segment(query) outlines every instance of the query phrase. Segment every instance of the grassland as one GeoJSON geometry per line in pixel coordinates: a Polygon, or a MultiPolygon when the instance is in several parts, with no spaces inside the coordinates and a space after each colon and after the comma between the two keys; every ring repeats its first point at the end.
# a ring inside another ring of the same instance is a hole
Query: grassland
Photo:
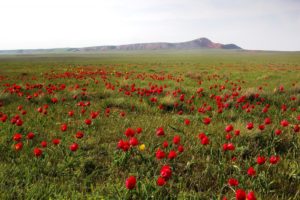
{"type": "Polygon", "coordinates": [[[253,191],[257,199],[300,199],[300,141],[297,126],[300,117],[300,52],[210,51],[141,51],[139,52],[107,52],[96,54],[0,55],[0,118],[0,162],[0,199],[223,199],[234,199],[238,188],[248,192],[253,191]],[[130,140],[123,133],[129,128],[142,128],[142,132],[135,135],[140,144],[136,146],[132,146],[126,151],[116,147],[120,140],[130,140]],[[172,170],[172,176],[165,180],[167,184],[160,186],[156,184],[162,165],[169,165],[172,170]],[[131,191],[126,188],[125,181],[130,176],[136,176],[137,184],[131,191]],[[202,145],[198,135],[202,132],[209,138],[209,144],[202,145]],[[165,158],[157,159],[156,154],[158,148],[166,153],[165,158]],[[233,143],[235,150],[224,150],[223,144],[233,143]],[[257,156],[264,156],[267,161],[263,164],[257,164],[257,156]],[[239,181],[237,187],[228,183],[230,177],[239,181]],[[248,167],[253,167],[257,173],[251,176],[247,173],[248,167]],[[157,136],[158,127],[163,127],[165,136],[157,136]],[[78,150],[72,152],[69,146],[74,143],[78,143],[78,150]],[[23,123],[17,126],[13,120],[18,115],[23,123]],[[178,155],[173,159],[167,158],[172,149],[178,155]],[[180,136],[180,144],[173,144],[174,135],[180,136]],[[231,124],[235,129],[226,133],[224,128],[231,124]],[[268,160],[273,156],[281,158],[273,164],[268,160]],[[254,123],[254,129],[248,130],[245,126],[250,122],[254,123]],[[43,151],[40,156],[34,154],[34,147],[43,151]],[[85,135],[80,139],[75,136],[79,130],[85,135]],[[204,118],[212,119],[209,125],[202,122],[204,118]],[[67,130],[61,131],[61,124],[67,124],[67,130]],[[16,133],[22,134],[21,140],[14,138],[16,133]],[[169,145],[166,149],[161,145],[167,140],[169,145]],[[33,139],[28,138],[29,131],[35,135],[33,139]],[[271,119],[271,124],[265,124],[266,117],[271,119]],[[288,126],[281,125],[283,120],[288,120],[288,126]],[[47,142],[47,147],[40,146],[42,141],[47,142]],[[53,144],[54,139],[61,141],[58,145],[53,144]],[[282,134],[274,134],[277,129],[281,130],[282,134]],[[92,123],[88,125],[85,119],[91,119],[92,123]],[[235,134],[233,130],[240,130],[240,135],[235,134]],[[260,130],[258,125],[264,125],[264,129],[260,130]],[[22,142],[22,148],[15,147],[22,142]],[[73,116],[68,115],[70,111],[74,112],[73,116]],[[145,144],[145,150],[139,145],[145,144]],[[178,149],[181,144],[183,152],[178,149]],[[237,102],[243,96],[243,101],[237,102]],[[261,112],[267,107],[267,112],[261,112]]]}

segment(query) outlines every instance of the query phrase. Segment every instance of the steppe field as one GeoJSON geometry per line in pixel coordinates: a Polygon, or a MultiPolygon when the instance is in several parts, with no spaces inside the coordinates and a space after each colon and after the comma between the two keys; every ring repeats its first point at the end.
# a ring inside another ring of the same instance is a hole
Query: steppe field
{"type": "Polygon", "coordinates": [[[277,52],[230,50],[200,50],[148,51],[138,51],[68,54],[0,55],[0,199],[177,199],[267,199],[300,200],[300,52],[277,52]]]}

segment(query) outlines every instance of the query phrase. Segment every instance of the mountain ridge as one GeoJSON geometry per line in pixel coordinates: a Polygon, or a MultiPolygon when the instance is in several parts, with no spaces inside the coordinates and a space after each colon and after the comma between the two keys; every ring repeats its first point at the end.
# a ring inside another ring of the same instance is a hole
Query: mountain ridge
{"type": "Polygon", "coordinates": [[[114,51],[120,51],[143,50],[155,50],[188,49],[233,49],[237,50],[242,48],[234,44],[227,44],[215,43],[207,38],[203,37],[196,39],[192,40],[183,42],[172,43],[168,42],[162,42],[142,43],[138,43],[118,45],[111,45],[95,46],[76,48],[60,48],[38,49],[28,49],[6,50],[0,50],[0,54],[27,54],[50,53],[61,53],[84,52],[91,52],[114,51]]]}

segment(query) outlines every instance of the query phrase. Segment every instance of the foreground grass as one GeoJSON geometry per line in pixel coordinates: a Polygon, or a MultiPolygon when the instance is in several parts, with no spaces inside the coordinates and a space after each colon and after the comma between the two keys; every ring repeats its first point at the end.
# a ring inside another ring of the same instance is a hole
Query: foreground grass
{"type": "Polygon", "coordinates": [[[179,52],[152,52],[148,52],[63,55],[12,56],[0,56],[0,104],[0,114],[8,116],[7,122],[0,122],[0,199],[7,199],[176,199],[220,199],[225,196],[229,199],[234,197],[236,189],[242,188],[246,191],[254,191],[258,199],[299,199],[300,176],[299,133],[294,131],[294,125],[299,124],[300,86],[300,58],[299,53],[214,51],[210,52],[195,51],[179,52]],[[125,152],[115,147],[120,139],[126,140],[125,130],[130,127],[135,128],[142,127],[142,133],[136,136],[140,144],[145,144],[145,150],[134,147],[125,152]],[[177,145],[171,143],[175,135],[180,136],[184,151],[173,160],[165,159],[158,160],[155,155],[158,148],[162,149],[168,154],[172,150],[177,151],[177,145]],[[161,167],[166,164],[171,165],[173,174],[163,187],[155,185],[160,173],[161,167]],[[225,101],[230,105],[219,114],[215,96],[231,96],[234,88],[239,96],[225,101]],[[273,155],[280,155],[280,161],[273,165],[268,161],[262,165],[256,164],[256,157],[262,155],[268,159],[273,155]],[[231,123],[235,130],[239,129],[241,133],[237,137],[231,132],[232,140],[226,141],[224,128],[231,123]],[[162,87],[162,92],[142,96],[137,94],[138,87],[150,89],[162,87]],[[134,190],[126,190],[125,179],[131,175],[136,176],[138,182],[134,190]],[[40,146],[41,141],[47,141],[48,145],[39,158],[34,156],[33,149],[40,146]],[[14,150],[16,142],[12,140],[15,133],[21,133],[23,148],[19,151],[14,150]],[[20,85],[23,96],[4,90],[12,87],[6,83],[20,85]],[[202,145],[198,137],[199,132],[205,132],[211,142],[207,145],[202,145]],[[16,126],[9,121],[18,114],[24,122],[21,126],[16,126]],[[263,124],[266,117],[270,117],[273,122],[262,131],[258,129],[258,125],[263,124]],[[235,146],[235,151],[222,151],[222,144],[232,142],[235,146]],[[90,118],[90,112],[100,112],[90,125],[85,125],[84,120],[90,118]],[[235,178],[239,181],[239,186],[228,186],[228,178],[235,178]],[[165,137],[156,137],[156,131],[158,127],[164,127],[165,137]],[[235,106],[237,98],[245,95],[245,100],[237,110],[235,106]],[[79,149],[73,153],[68,147],[74,142],[79,144],[79,149]],[[246,174],[251,165],[256,171],[256,176],[251,177],[246,174]],[[213,108],[203,113],[197,111],[206,104],[213,108]],[[40,113],[36,110],[48,104],[47,114],[40,113]],[[289,127],[281,127],[280,123],[284,118],[290,122],[289,127]],[[211,123],[206,126],[202,121],[206,116],[212,119],[211,123]],[[250,122],[254,122],[254,129],[248,130],[245,125],[250,122]],[[79,130],[85,134],[81,139],[74,137],[79,130]],[[26,85],[42,84],[42,88],[34,87],[26,89],[26,85]],[[79,101],[90,102],[90,106],[78,106],[79,101]],[[261,111],[267,104],[271,105],[267,114],[261,111]],[[30,131],[36,136],[30,140],[25,138],[30,131]],[[60,139],[60,145],[52,145],[52,139],[60,139]],[[69,128],[63,133],[60,128],[65,123],[69,128]],[[161,144],[167,140],[170,146],[164,149],[161,144]],[[284,132],[278,136],[274,134],[276,129],[280,129],[284,132]],[[185,101],[180,101],[180,94],[185,94],[185,101]],[[53,89],[52,85],[59,88],[65,84],[65,89],[53,89]],[[67,115],[70,110],[74,111],[74,117],[67,115]],[[185,119],[191,120],[189,126],[184,123],[185,119]],[[51,102],[52,98],[58,98],[58,103],[51,102]],[[241,109],[247,104],[250,110],[241,109]],[[199,87],[203,88],[203,92],[197,93],[199,87]],[[151,102],[151,98],[156,98],[158,102],[151,102]],[[34,96],[31,100],[27,100],[28,95],[34,96]],[[283,104],[287,107],[286,111],[282,111],[283,104]],[[132,92],[132,83],[137,90],[132,92]],[[285,87],[281,93],[280,86],[285,87]],[[176,101],[180,106],[174,107],[176,101]],[[256,93],[261,96],[255,98],[256,93]],[[27,113],[22,115],[24,109],[27,113]],[[51,93],[47,89],[52,88],[51,93]]]}

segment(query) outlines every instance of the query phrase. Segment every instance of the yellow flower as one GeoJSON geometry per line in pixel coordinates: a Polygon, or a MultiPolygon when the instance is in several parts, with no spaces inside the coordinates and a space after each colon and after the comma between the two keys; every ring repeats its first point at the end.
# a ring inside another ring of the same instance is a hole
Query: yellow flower
{"type": "Polygon", "coordinates": [[[139,149],[140,151],[144,151],[145,149],[145,144],[141,144],[139,147],[139,149]]]}

